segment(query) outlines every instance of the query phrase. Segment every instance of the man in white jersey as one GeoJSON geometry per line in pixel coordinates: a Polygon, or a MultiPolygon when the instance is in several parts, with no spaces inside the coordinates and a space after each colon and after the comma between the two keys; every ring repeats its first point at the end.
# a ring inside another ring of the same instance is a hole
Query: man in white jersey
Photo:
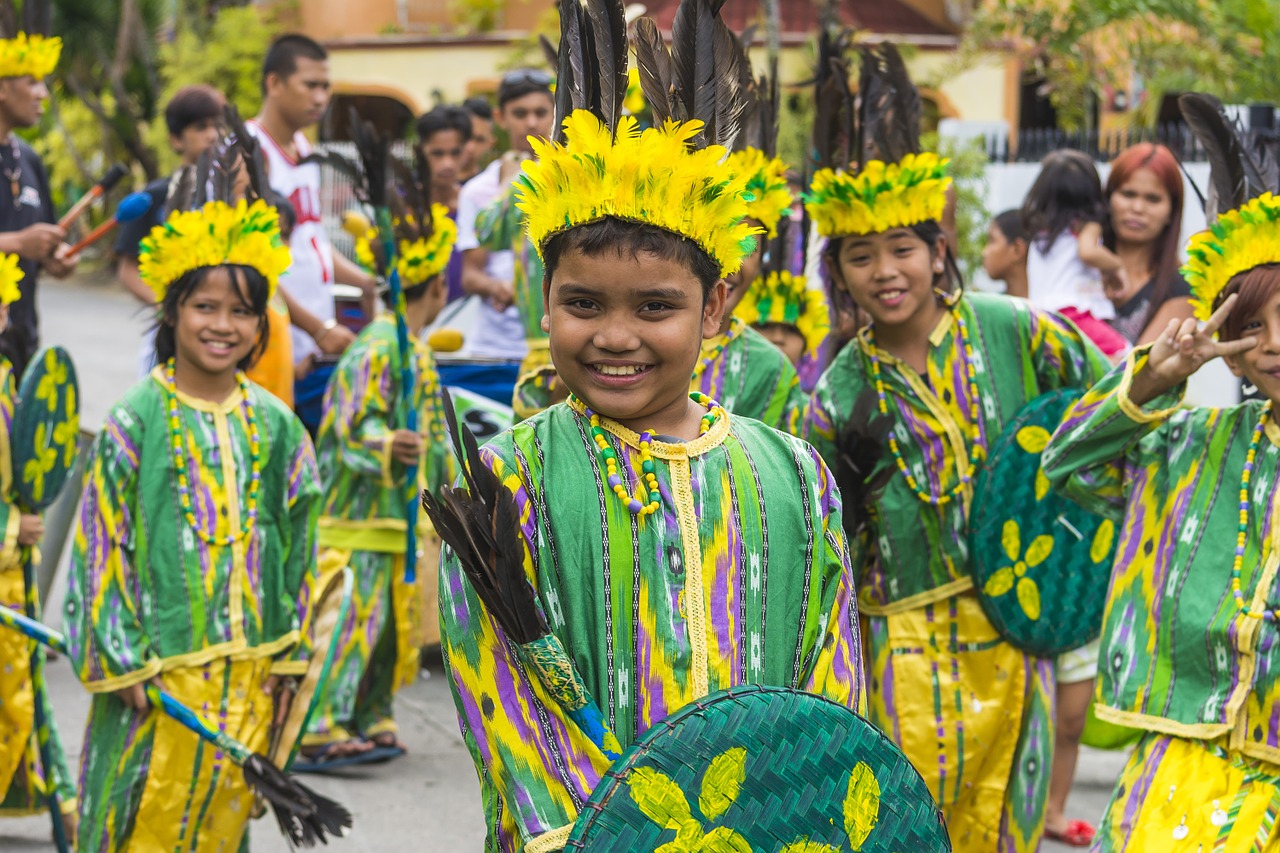
{"type": "Polygon", "coordinates": [[[263,65],[262,84],[264,99],[260,114],[246,126],[260,140],[272,188],[291,201],[297,218],[290,242],[293,263],[279,281],[290,315],[295,373],[295,410],[312,435],[319,426],[322,397],[336,359],[355,337],[336,321],[332,286],[334,282],[357,285],[365,291],[366,311],[372,311],[377,288],[374,278],[334,250],[323,227],[320,203],[321,172],[318,163],[299,164],[312,150],[302,131],[320,121],[330,101],[330,78],[327,51],[307,36],[293,34],[280,37],[270,46],[263,65]]]}

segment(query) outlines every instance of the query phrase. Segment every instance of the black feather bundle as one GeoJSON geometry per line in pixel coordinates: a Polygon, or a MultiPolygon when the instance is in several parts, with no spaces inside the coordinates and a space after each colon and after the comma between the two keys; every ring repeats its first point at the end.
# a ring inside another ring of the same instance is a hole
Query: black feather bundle
{"type": "Polygon", "coordinates": [[[229,134],[228,140],[240,151],[243,168],[247,169],[251,198],[269,198],[271,190],[267,175],[264,158],[259,140],[249,132],[235,106],[227,103],[224,108],[224,118],[229,134]]]}
{"type": "Polygon", "coordinates": [[[893,474],[894,467],[888,463],[888,437],[893,424],[892,418],[879,412],[877,395],[871,388],[864,388],[856,398],[847,422],[839,431],[836,438],[836,461],[834,475],[842,496],[843,512],[843,524],[847,536],[852,539],[861,533],[868,521],[869,508],[875,495],[884,488],[893,474]]]}
{"type": "Polygon", "coordinates": [[[852,36],[848,30],[834,35],[824,29],[818,35],[818,59],[813,80],[814,88],[815,111],[809,168],[811,172],[824,168],[841,169],[849,167],[853,142],[853,125],[855,102],[849,86],[850,66],[846,55],[852,36]]]}
{"type": "Polygon", "coordinates": [[[422,492],[422,504],[443,542],[453,550],[481,602],[512,641],[522,646],[549,634],[549,629],[537,605],[535,592],[524,573],[522,544],[519,533],[519,511],[514,497],[483,462],[474,434],[458,423],[454,406],[447,390],[442,390],[447,426],[455,452],[460,461],[466,488],[442,487],[437,496],[427,489],[422,492]]]}
{"type": "Polygon", "coordinates": [[[637,67],[642,91],[646,102],[650,108],[655,126],[660,126],[669,118],[680,119],[683,114],[682,108],[675,101],[672,62],[670,54],[654,21],[646,16],[635,21],[632,45],[636,54],[637,67]]]}
{"type": "Polygon", "coordinates": [[[678,119],[701,119],[706,125],[694,142],[699,148],[714,143],[731,149],[740,129],[740,121],[746,105],[741,88],[743,73],[740,68],[742,52],[736,39],[718,15],[725,0],[681,0],[672,24],[671,65],[675,99],[682,111],[678,119]]]}
{"type": "Polygon", "coordinates": [[[270,804],[282,832],[293,846],[314,847],[317,843],[327,844],[329,837],[341,837],[352,825],[352,817],[349,811],[339,803],[316,792],[282,771],[263,756],[254,753],[242,766],[247,785],[270,804]]]}
{"type": "Polygon", "coordinates": [[[363,120],[353,107],[350,112],[350,127],[363,177],[362,185],[368,201],[375,209],[388,206],[389,181],[390,177],[389,164],[390,155],[388,142],[371,122],[363,120]]]}
{"type": "Polygon", "coordinates": [[[852,152],[861,164],[875,159],[894,163],[909,154],[920,153],[919,137],[922,106],[918,92],[896,47],[889,42],[876,45],[862,44],[859,48],[861,60],[856,128],[857,139],[852,152]]]}
{"type": "Polygon", "coordinates": [[[1280,170],[1274,157],[1262,141],[1248,139],[1239,124],[1228,117],[1220,101],[1211,95],[1199,93],[1189,93],[1179,96],[1178,103],[1185,120],[1205,151],[1210,164],[1209,195],[1205,202],[1206,217],[1211,223],[1219,214],[1235,208],[1264,193],[1280,190],[1280,170]]]}
{"type": "Polygon", "coordinates": [[[543,50],[549,60],[554,57],[557,71],[555,134],[561,142],[563,121],[574,110],[588,110],[612,131],[616,129],[628,83],[628,62],[625,11],[622,0],[559,0],[561,34],[558,48],[551,48],[549,42],[543,43],[543,50]]]}

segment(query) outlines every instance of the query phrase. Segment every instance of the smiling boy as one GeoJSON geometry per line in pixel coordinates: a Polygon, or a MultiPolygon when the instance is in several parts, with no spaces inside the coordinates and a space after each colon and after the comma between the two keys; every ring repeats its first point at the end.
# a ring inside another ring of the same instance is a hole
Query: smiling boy
{"type": "MultiPolygon", "coordinates": [[[[617,118],[616,135],[591,113],[580,109],[564,119],[565,143],[535,143],[536,163],[526,163],[518,202],[545,267],[543,286],[550,357],[572,396],[491,440],[480,453],[521,506],[520,541],[527,573],[548,624],[624,749],[653,724],[708,693],[748,682],[813,691],[854,709],[863,705],[863,679],[854,592],[841,523],[840,501],[828,470],[811,446],[750,419],[732,417],[714,401],[688,389],[702,341],[718,333],[726,301],[726,281],[752,249],[746,216],[745,180],[727,169],[722,146],[691,147],[702,122],[674,123],[641,132],[631,117],[617,118]],[[600,158],[597,171],[582,153],[600,158]],[[630,175],[616,184],[603,176],[630,175]]],[[[482,607],[452,554],[442,566],[440,589],[443,648],[462,730],[480,777],[487,825],[486,851],[560,850],[579,811],[611,762],[527,672],[496,620],[482,607]]]]}

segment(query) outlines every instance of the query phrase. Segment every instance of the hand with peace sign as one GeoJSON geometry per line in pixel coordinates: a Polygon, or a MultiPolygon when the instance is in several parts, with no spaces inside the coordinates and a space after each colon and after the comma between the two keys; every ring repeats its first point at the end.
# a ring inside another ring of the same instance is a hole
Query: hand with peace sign
{"type": "Polygon", "coordinates": [[[1201,328],[1195,318],[1171,320],[1163,333],[1153,343],[1146,365],[1134,378],[1129,397],[1134,404],[1141,406],[1183,383],[1204,364],[1218,357],[1237,355],[1253,348],[1258,343],[1255,337],[1247,337],[1225,342],[1216,340],[1214,336],[1229,315],[1237,299],[1237,294],[1231,294],[1201,328]]]}

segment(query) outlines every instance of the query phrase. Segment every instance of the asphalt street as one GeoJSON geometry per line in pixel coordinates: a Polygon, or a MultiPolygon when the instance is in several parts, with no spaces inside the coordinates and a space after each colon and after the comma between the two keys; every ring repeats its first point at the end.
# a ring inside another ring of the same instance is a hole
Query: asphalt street
{"type": "MultiPolygon", "coordinates": [[[[308,777],[307,784],[349,806],[356,820],[352,833],[332,848],[357,853],[431,853],[480,849],[483,833],[476,776],[459,734],[447,685],[438,667],[397,697],[397,716],[410,754],[396,761],[327,778],[308,777]]],[[[114,402],[137,377],[138,347],[148,321],[123,290],[99,276],[41,284],[40,304],[45,343],[66,346],[78,366],[84,427],[94,430],[114,402]]],[[[1125,757],[1085,749],[1068,808],[1069,815],[1096,822],[1100,818],[1125,757]]],[[[89,704],[65,659],[50,665],[49,678],[57,719],[73,763],[78,755],[89,704]]],[[[52,851],[48,819],[41,817],[0,819],[0,851],[52,851]]],[[[256,822],[251,831],[252,849],[260,853],[275,853],[289,850],[271,819],[256,822]]],[[[59,576],[46,607],[50,622],[57,623],[64,575],[59,576]]],[[[1051,853],[1072,849],[1047,842],[1041,849],[1051,853]]]]}

